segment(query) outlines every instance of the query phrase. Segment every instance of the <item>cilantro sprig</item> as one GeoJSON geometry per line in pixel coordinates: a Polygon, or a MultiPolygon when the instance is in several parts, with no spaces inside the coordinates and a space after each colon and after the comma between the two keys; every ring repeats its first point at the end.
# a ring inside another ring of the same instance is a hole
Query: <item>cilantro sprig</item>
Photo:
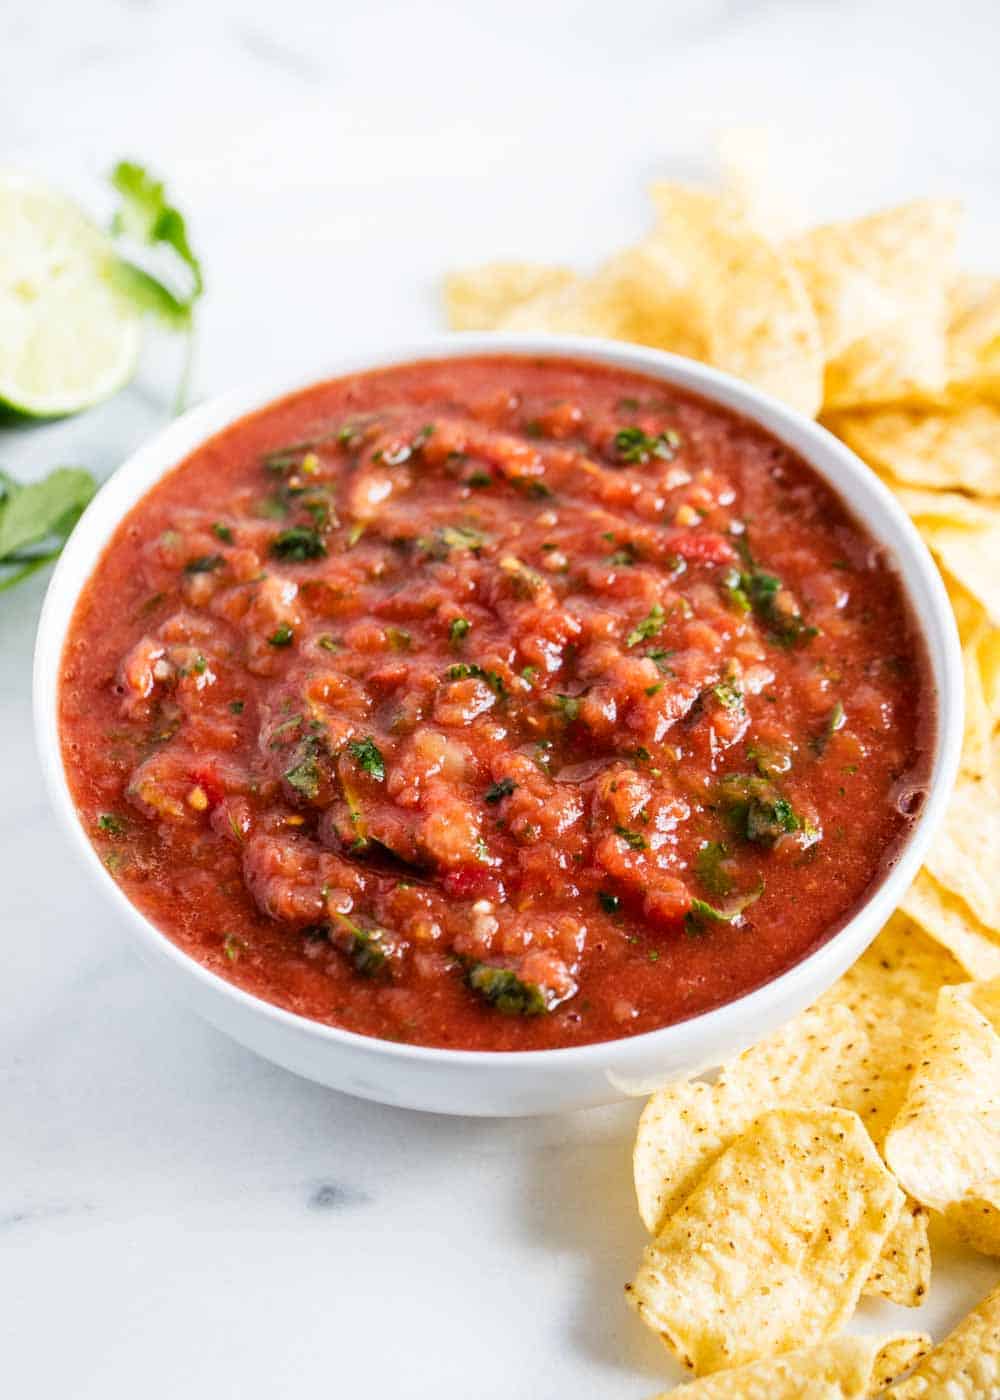
{"type": "Polygon", "coordinates": [[[156,317],[164,326],[187,337],[184,364],[174,403],[174,412],[182,411],[187,401],[193,368],[195,340],[195,308],[205,289],[201,265],[190,244],[185,218],[168,199],[165,183],[136,161],[118,161],[109,178],[121,200],[111,222],[111,232],[117,243],[119,282],[138,309],[156,317]]]}
{"type": "Polygon", "coordinates": [[[96,482],[89,472],[82,469],[61,467],[55,469],[39,482],[24,484],[0,470],[0,592],[7,590],[39,570],[58,556],[77,521],[96,491],[96,482]]]}

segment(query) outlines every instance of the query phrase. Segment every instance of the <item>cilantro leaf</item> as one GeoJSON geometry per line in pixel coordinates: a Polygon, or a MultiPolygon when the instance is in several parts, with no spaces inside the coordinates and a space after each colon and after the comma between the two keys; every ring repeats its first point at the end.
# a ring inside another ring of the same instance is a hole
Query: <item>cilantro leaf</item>
{"type": "Polygon", "coordinates": [[[681,438],[675,430],[669,429],[654,436],[648,435],[638,426],[627,426],[616,432],[614,440],[614,450],[619,461],[627,463],[644,465],[654,458],[671,462],[676,456],[681,444],[681,438]]]}
{"type": "Polygon", "coordinates": [[[736,774],[724,778],[719,787],[719,801],[734,832],[744,839],[759,845],[772,846],[784,834],[803,829],[803,824],[788,801],[771,781],[754,775],[736,774]]]}
{"type": "Polygon", "coordinates": [[[484,794],[484,802],[491,804],[497,804],[504,798],[511,795],[517,786],[511,778],[503,778],[489,787],[484,794]]]}
{"type": "Polygon", "coordinates": [[[376,745],[372,737],[369,736],[362,740],[348,740],[348,747],[353,757],[360,767],[377,781],[382,782],[385,777],[385,765],[383,755],[376,745]]]}
{"type": "Polygon", "coordinates": [[[465,979],[470,989],[475,992],[502,1014],[532,1016],[546,1013],[551,1007],[551,1000],[537,984],[522,980],[510,969],[482,962],[475,962],[466,970],[465,979]]]}
{"type": "Polygon", "coordinates": [[[128,237],[137,243],[153,246],[161,244],[170,249],[187,271],[189,284],[185,294],[174,294],[178,304],[190,310],[202,292],[204,285],[200,263],[191,247],[184,218],[176,207],[168,201],[164,182],[155,178],[148,170],[136,162],[120,161],[111,173],[111,183],[123,199],[113,218],[111,230],[114,235],[128,237]]]}
{"type": "Polygon", "coordinates": [[[724,865],[730,854],[727,846],[723,843],[713,841],[704,843],[700,848],[695,859],[695,870],[700,881],[712,894],[724,896],[732,892],[733,878],[724,865]]]}
{"type": "Polygon", "coordinates": [[[56,468],[40,481],[25,485],[0,470],[0,592],[10,588],[57,557],[80,516],[96,491],[96,483],[90,473],[82,469],[56,468]]]}
{"type": "Polygon", "coordinates": [[[656,636],[662,628],[666,619],[664,611],[660,604],[656,603],[651,608],[649,612],[629,633],[626,638],[626,646],[630,649],[642,642],[656,636]]]}
{"type": "Polygon", "coordinates": [[[200,262],[190,245],[185,219],[167,197],[165,185],[139,163],[121,160],[110,174],[111,183],[122,199],[111,223],[111,233],[123,243],[118,252],[118,283],[141,311],[154,315],[171,330],[184,332],[187,339],[185,363],[174,404],[175,412],[180,412],[186,403],[193,363],[194,343],[194,309],[205,288],[200,262]]]}
{"type": "Polygon", "coordinates": [[[685,926],[688,934],[696,934],[702,931],[704,925],[711,922],[738,923],[746,909],[759,899],[764,890],[764,883],[761,879],[755,888],[746,895],[731,902],[727,908],[718,908],[707,902],[698,898],[693,898],[690,910],[685,917],[685,926]]]}
{"type": "Polygon", "coordinates": [[[327,553],[326,545],[318,531],[304,526],[293,526],[274,537],[270,544],[270,553],[275,557],[288,562],[303,562],[324,557],[327,553]]]}

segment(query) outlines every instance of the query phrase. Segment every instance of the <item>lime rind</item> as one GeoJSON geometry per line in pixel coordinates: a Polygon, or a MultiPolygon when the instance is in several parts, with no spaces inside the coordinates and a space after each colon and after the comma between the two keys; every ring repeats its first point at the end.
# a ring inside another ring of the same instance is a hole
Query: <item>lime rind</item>
{"type": "Polygon", "coordinates": [[[68,198],[17,175],[0,174],[0,406],[31,417],[54,417],[74,413],[106,399],[122,387],[134,372],[141,343],[141,318],[116,279],[117,261],[110,239],[68,198]]]}

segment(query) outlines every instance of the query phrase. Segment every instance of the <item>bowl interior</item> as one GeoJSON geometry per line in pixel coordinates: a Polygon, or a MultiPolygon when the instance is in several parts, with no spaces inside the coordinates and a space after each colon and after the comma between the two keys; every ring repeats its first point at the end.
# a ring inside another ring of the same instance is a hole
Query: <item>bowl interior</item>
{"type": "Polygon", "coordinates": [[[958,639],[948,599],[936,569],[918,533],[886,487],[846,447],[819,426],[740,381],[682,357],[628,345],[574,337],[466,334],[395,348],[382,355],[345,356],[306,381],[262,385],[230,393],[194,409],[139,449],[99,492],[81,520],[58,563],[45,600],[37,637],[34,676],[35,734],[51,802],[88,868],[134,929],[147,952],[201,984],[201,991],[320,1043],[363,1048],[363,1052],[396,1060],[498,1065],[503,1060],[527,1072],[533,1063],[621,1063],[626,1074],[653,1050],[667,1057],[683,1043],[703,1066],[718,1062],[713,1046],[730,1046],[735,1027],[746,1044],[767,1026],[779,1004],[789,1015],[819,994],[867,945],[914,877],[946,805],[957,769],[962,729],[962,670],[958,639]],[[79,593],[120,520],[155,483],[208,437],[246,414],[311,383],[395,364],[493,353],[588,360],[658,378],[744,415],[784,442],[826,479],[892,557],[924,638],[937,711],[929,791],[921,813],[891,869],[854,916],[817,949],[771,981],[718,1008],[673,1025],[618,1041],[539,1051],[460,1051],[382,1041],[305,1019],[252,996],[201,966],[178,948],[134,907],[104,868],[77,818],[61,759],[57,709],[58,678],[64,641],[79,593]]]}

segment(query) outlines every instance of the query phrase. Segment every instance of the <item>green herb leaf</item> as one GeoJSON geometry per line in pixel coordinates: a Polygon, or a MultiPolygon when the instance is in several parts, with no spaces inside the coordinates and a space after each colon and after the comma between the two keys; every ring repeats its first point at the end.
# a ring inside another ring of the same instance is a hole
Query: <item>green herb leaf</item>
{"type": "Polygon", "coordinates": [[[211,572],[221,566],[224,562],[221,555],[209,555],[196,558],[188,562],[184,567],[185,573],[192,575],[211,572]]]}
{"type": "Polygon", "coordinates": [[[97,823],[99,830],[109,835],[116,837],[124,835],[127,829],[127,821],[119,815],[114,813],[101,813],[97,823]]]}
{"type": "Polygon", "coordinates": [[[280,533],[272,539],[269,548],[271,555],[286,562],[303,562],[324,557],[328,552],[322,537],[316,529],[300,526],[294,526],[280,533]]]}
{"type": "Polygon", "coordinates": [[[96,491],[96,484],[91,474],[81,469],[57,468],[41,481],[24,485],[0,470],[0,592],[23,580],[57,557],[80,516],[96,491]]]}
{"type": "Polygon", "coordinates": [[[724,863],[729,857],[729,848],[722,842],[706,842],[699,850],[695,859],[695,870],[700,881],[712,894],[724,896],[732,892],[733,878],[724,867],[724,863]]]}
{"type": "Polygon", "coordinates": [[[556,693],[551,702],[560,713],[564,720],[569,724],[578,719],[582,697],[569,695],[561,693],[556,693]]]}
{"type": "Polygon", "coordinates": [[[799,830],[802,824],[788,801],[769,780],[753,775],[737,774],[724,778],[719,788],[719,802],[735,833],[747,840],[756,844],[771,846],[784,834],[799,830]]]}
{"type": "Polygon", "coordinates": [[[297,762],[284,772],[284,779],[294,791],[307,800],[314,801],[319,795],[321,779],[321,772],[318,760],[322,745],[315,736],[308,736],[299,747],[296,754],[297,762]]]}
{"type": "Polygon", "coordinates": [[[455,646],[459,645],[468,634],[471,629],[471,623],[463,617],[453,619],[449,628],[449,638],[452,645],[455,646]]]}
{"type": "Polygon", "coordinates": [[[627,463],[644,465],[654,458],[671,462],[675,457],[681,445],[681,438],[677,432],[669,429],[654,436],[647,435],[640,427],[629,426],[617,431],[614,440],[614,450],[619,461],[627,463]]]}
{"type": "Polygon", "coordinates": [[[546,1013],[550,1008],[550,1000],[537,984],[523,981],[512,970],[481,962],[475,962],[468,967],[464,978],[469,987],[502,1014],[532,1016],[546,1013]]]}
{"type": "Polygon", "coordinates": [[[212,527],[212,531],[219,540],[227,544],[233,544],[233,534],[230,527],[221,522],[215,522],[212,527]]]}
{"type": "Polygon", "coordinates": [[[509,796],[514,792],[516,785],[511,779],[505,778],[492,784],[486,791],[484,795],[484,801],[491,804],[497,804],[504,798],[509,796]]]}
{"type": "Polygon", "coordinates": [[[506,689],[503,679],[498,672],[491,670],[486,670],[477,664],[460,662],[449,666],[446,673],[449,680],[456,681],[472,677],[484,680],[499,697],[504,697],[506,689]]]}
{"type": "Polygon", "coordinates": [[[277,648],[284,648],[290,646],[294,639],[294,632],[291,626],[286,623],[281,623],[271,635],[267,639],[270,645],[277,648]]]}
{"type": "Polygon", "coordinates": [[[846,721],[846,714],[842,702],[838,700],[833,707],[822,732],[811,741],[811,746],[817,755],[822,755],[834,734],[838,732],[844,725],[846,721]]]}
{"type": "Polygon", "coordinates": [[[345,953],[356,972],[363,976],[371,978],[388,973],[390,969],[388,934],[379,927],[365,928],[340,913],[333,913],[332,942],[345,953]]]}
{"type": "Polygon", "coordinates": [[[190,245],[183,216],[167,199],[165,184],[136,162],[122,161],[115,166],[110,180],[123,200],[112,221],[112,232],[149,245],[161,244],[169,247],[189,272],[191,285],[185,302],[191,306],[204,289],[200,264],[190,245]]]}
{"type": "Polygon", "coordinates": [[[629,829],[623,826],[614,826],[615,833],[624,840],[631,849],[636,850],[643,850],[647,848],[647,842],[645,837],[640,833],[629,829]]]}
{"type": "Polygon", "coordinates": [[[192,365],[194,310],[204,288],[200,263],[191,248],[183,215],[168,200],[164,183],[136,162],[122,161],[115,166],[110,180],[122,199],[111,223],[111,233],[157,258],[156,265],[142,265],[131,256],[131,248],[119,257],[120,284],[142,310],[158,316],[169,328],[186,332],[188,340],[186,363],[175,401],[175,411],[180,411],[186,400],[192,365]]]}
{"type": "Polygon", "coordinates": [[[609,914],[614,914],[619,911],[621,902],[619,896],[602,891],[598,892],[598,901],[602,909],[609,914]]]}
{"type": "Polygon", "coordinates": [[[743,693],[733,683],[723,682],[711,688],[711,693],[723,708],[732,711],[741,711],[744,707],[743,693]]]}
{"type": "Polygon", "coordinates": [[[665,612],[659,603],[653,605],[648,614],[629,633],[626,638],[626,644],[629,649],[640,643],[653,637],[661,630],[665,621],[665,612]]]}
{"type": "Polygon", "coordinates": [[[348,740],[348,747],[353,757],[360,767],[377,781],[382,782],[385,777],[385,765],[383,756],[370,735],[363,740],[348,740]]]}
{"type": "Polygon", "coordinates": [[[749,557],[749,546],[745,546],[745,555],[748,561],[748,569],[739,575],[739,587],[731,591],[734,598],[742,594],[753,613],[766,625],[770,640],[781,647],[790,648],[809,641],[818,634],[818,629],[807,624],[798,608],[783,591],[782,579],[758,568],[749,557]]]}
{"type": "Polygon", "coordinates": [[[707,902],[696,898],[692,899],[691,908],[685,917],[685,926],[689,933],[700,933],[705,922],[714,922],[735,923],[740,919],[745,909],[757,901],[764,890],[764,883],[762,879],[756,888],[747,895],[731,903],[726,909],[718,908],[707,902]]]}

